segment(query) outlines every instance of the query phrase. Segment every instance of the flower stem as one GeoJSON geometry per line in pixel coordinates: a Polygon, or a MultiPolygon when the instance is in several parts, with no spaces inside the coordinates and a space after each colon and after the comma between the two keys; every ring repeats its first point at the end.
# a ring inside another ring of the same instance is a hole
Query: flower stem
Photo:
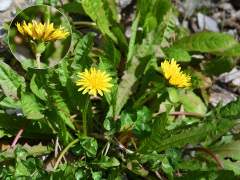
{"type": "Polygon", "coordinates": [[[46,13],[48,21],[51,22],[51,6],[47,6],[47,13],[46,13]]]}
{"type": "Polygon", "coordinates": [[[110,137],[105,145],[99,153],[96,159],[98,159],[100,155],[102,155],[107,146],[110,142],[112,139],[114,135],[114,132],[111,137],[110,137]]]}
{"type": "Polygon", "coordinates": [[[76,22],[74,22],[74,25],[78,25],[87,26],[96,26],[96,23],[92,22],[80,21],[76,22]]]}
{"type": "MultiPolygon", "coordinates": [[[[202,114],[189,112],[174,111],[171,111],[170,110],[169,115],[182,115],[191,116],[195,116],[204,118],[207,116],[202,114]]],[[[154,117],[163,112],[159,112],[157,113],[156,113],[152,116],[154,117]]]]}
{"type": "Polygon", "coordinates": [[[76,144],[79,140],[80,141],[79,137],[78,139],[76,139],[69,144],[68,145],[62,152],[59,157],[54,167],[55,171],[57,169],[58,165],[60,162],[65,153],[69,150],[68,149],[72,147],[72,145],[76,144]]]}
{"type": "Polygon", "coordinates": [[[199,0],[195,0],[190,7],[187,12],[180,26],[178,36],[176,37],[180,38],[181,34],[181,32],[184,22],[189,15],[193,8],[196,4],[198,1],[199,0]]]}
{"type": "Polygon", "coordinates": [[[27,119],[19,131],[14,140],[11,146],[12,149],[16,144],[21,135],[25,128],[28,124],[30,120],[31,119],[27,119]]]}
{"type": "Polygon", "coordinates": [[[186,151],[203,151],[207,153],[213,157],[218,163],[222,168],[225,168],[223,164],[220,160],[214,153],[207,149],[203,148],[188,148],[190,149],[186,149],[186,151]]]}
{"type": "MultiPolygon", "coordinates": [[[[13,148],[16,144],[21,135],[25,128],[28,124],[30,121],[30,119],[27,119],[24,124],[23,124],[21,128],[17,134],[13,142],[12,143],[10,148],[13,148]]],[[[6,167],[7,163],[7,161],[5,161],[3,167],[6,167]]]]}
{"type": "Polygon", "coordinates": [[[88,93],[87,98],[85,102],[85,105],[83,111],[82,120],[83,118],[83,133],[86,137],[87,135],[87,112],[90,96],[88,93]]]}
{"type": "Polygon", "coordinates": [[[40,58],[41,54],[37,53],[36,55],[36,59],[37,69],[38,69],[42,68],[40,66],[40,58]]]}

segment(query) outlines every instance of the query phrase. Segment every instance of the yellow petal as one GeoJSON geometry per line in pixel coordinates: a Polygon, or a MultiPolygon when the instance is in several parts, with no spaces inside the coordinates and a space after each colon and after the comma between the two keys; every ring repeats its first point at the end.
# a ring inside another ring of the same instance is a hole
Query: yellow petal
{"type": "Polygon", "coordinates": [[[17,26],[18,31],[23,35],[25,35],[25,33],[20,24],[20,23],[17,22],[16,26],[17,26]]]}
{"type": "Polygon", "coordinates": [[[86,88],[83,92],[83,94],[87,93],[88,92],[88,88],[86,88]]]}
{"type": "Polygon", "coordinates": [[[33,30],[34,32],[33,33],[35,37],[36,38],[40,40],[41,38],[41,31],[37,24],[38,23],[34,20],[32,20],[33,24],[33,30]]]}
{"type": "Polygon", "coordinates": [[[103,96],[103,94],[101,90],[97,90],[100,95],[103,96]]]}
{"type": "Polygon", "coordinates": [[[102,91],[109,92],[111,91],[106,88],[102,88],[102,91]]]}
{"type": "Polygon", "coordinates": [[[93,91],[94,96],[97,97],[97,92],[95,88],[93,91]]]}

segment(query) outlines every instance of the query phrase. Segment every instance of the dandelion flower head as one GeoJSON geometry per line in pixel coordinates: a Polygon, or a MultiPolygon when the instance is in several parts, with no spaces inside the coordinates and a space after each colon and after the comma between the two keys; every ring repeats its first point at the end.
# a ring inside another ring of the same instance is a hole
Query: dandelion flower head
{"type": "Polygon", "coordinates": [[[190,85],[191,86],[190,80],[191,78],[190,76],[182,73],[181,71],[181,67],[177,67],[179,66],[173,58],[171,61],[169,61],[165,60],[165,61],[161,63],[162,70],[165,77],[168,80],[169,84],[175,87],[187,89],[190,85]]]}
{"type": "Polygon", "coordinates": [[[49,24],[49,20],[47,19],[45,23],[43,25],[40,21],[37,25],[37,22],[34,20],[32,20],[32,23],[28,23],[28,26],[24,20],[23,20],[21,24],[17,22],[16,24],[18,31],[22,34],[26,41],[28,41],[28,39],[37,40],[42,40],[46,42],[53,41],[60,39],[66,38],[69,34],[70,33],[65,30],[62,29],[65,29],[60,26],[60,27],[56,29],[52,26],[54,25],[53,23],[49,24]]]}
{"type": "Polygon", "coordinates": [[[78,77],[82,78],[76,82],[77,87],[78,86],[83,86],[77,90],[80,91],[84,90],[83,93],[84,94],[88,92],[90,93],[88,94],[92,94],[96,97],[98,92],[101,96],[103,96],[103,92],[101,91],[110,92],[108,88],[110,88],[114,85],[109,83],[109,80],[110,82],[112,78],[108,76],[110,75],[105,73],[107,72],[102,72],[99,70],[94,69],[96,68],[92,68],[88,71],[86,68],[84,72],[80,73],[78,73],[78,77]]]}

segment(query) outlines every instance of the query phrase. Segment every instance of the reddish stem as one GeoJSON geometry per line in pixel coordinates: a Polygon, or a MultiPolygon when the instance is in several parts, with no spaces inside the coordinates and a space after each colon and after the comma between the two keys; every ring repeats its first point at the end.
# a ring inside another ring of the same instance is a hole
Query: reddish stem
{"type": "MultiPolygon", "coordinates": [[[[168,113],[170,114],[168,115],[181,115],[196,116],[205,118],[207,116],[202,114],[197,113],[187,112],[176,111],[172,111],[168,113]]],[[[157,112],[159,113],[156,113],[152,116],[154,117],[161,113],[162,112],[157,112]]]]}
{"type": "MultiPolygon", "coordinates": [[[[30,120],[31,119],[27,119],[17,134],[13,142],[12,143],[11,147],[9,148],[13,148],[16,144],[21,135],[25,128],[28,124],[30,120]]],[[[6,160],[4,163],[3,167],[6,167],[8,161],[6,160]]]]}
{"type": "Polygon", "coordinates": [[[183,112],[177,111],[176,111],[169,112],[169,115],[186,115],[193,116],[197,116],[205,118],[206,116],[202,114],[189,112],[183,112]]]}
{"type": "Polygon", "coordinates": [[[207,153],[213,157],[218,163],[222,168],[225,168],[223,164],[220,160],[214,153],[207,149],[203,148],[188,148],[190,149],[186,149],[186,151],[203,151],[207,153]]]}

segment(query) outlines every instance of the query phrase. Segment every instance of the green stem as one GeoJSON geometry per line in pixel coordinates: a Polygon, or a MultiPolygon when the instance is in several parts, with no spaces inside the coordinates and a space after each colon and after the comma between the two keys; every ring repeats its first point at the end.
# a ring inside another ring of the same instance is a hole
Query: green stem
{"type": "MultiPolygon", "coordinates": [[[[10,148],[13,148],[16,144],[24,130],[30,121],[30,119],[27,119],[17,134],[13,142],[12,143],[10,148]]],[[[3,165],[3,167],[6,167],[8,161],[6,159],[3,165]]]]}
{"type": "Polygon", "coordinates": [[[87,135],[87,112],[90,96],[88,93],[87,98],[85,102],[85,105],[83,111],[82,120],[83,118],[83,133],[86,137],[87,135]]]}
{"type": "Polygon", "coordinates": [[[73,25],[77,25],[90,26],[96,26],[96,23],[92,22],[80,21],[76,22],[72,22],[75,24],[73,25]]]}
{"type": "Polygon", "coordinates": [[[225,15],[226,17],[225,13],[225,9],[224,7],[223,14],[223,18],[221,28],[221,34],[223,32],[225,21],[225,15]]]}
{"type": "Polygon", "coordinates": [[[72,145],[73,145],[79,141],[80,141],[79,137],[78,139],[76,139],[69,144],[68,145],[62,152],[59,157],[54,167],[55,171],[57,169],[58,165],[60,162],[65,153],[67,152],[70,147],[72,147],[72,145]]]}
{"type": "Polygon", "coordinates": [[[172,173],[166,173],[167,176],[169,180],[174,180],[173,175],[172,173]]]}
{"type": "Polygon", "coordinates": [[[224,169],[225,168],[223,164],[220,160],[214,153],[207,149],[203,148],[191,148],[184,150],[187,151],[202,151],[207,153],[213,157],[218,163],[220,166],[220,167],[224,169]]]}
{"type": "Polygon", "coordinates": [[[179,38],[181,34],[181,30],[184,22],[185,22],[186,19],[189,15],[193,7],[194,7],[198,0],[195,0],[192,5],[188,10],[180,26],[179,33],[178,34],[178,38],[179,38]]]}
{"type": "Polygon", "coordinates": [[[45,17],[45,22],[48,18],[50,24],[51,20],[51,7],[49,6],[47,6],[46,16],[45,17]]]}
{"type": "Polygon", "coordinates": [[[42,68],[40,66],[40,58],[41,54],[40,53],[36,53],[36,59],[37,69],[38,69],[42,68]]]}
{"type": "Polygon", "coordinates": [[[110,142],[112,139],[114,135],[113,133],[112,135],[109,139],[105,145],[99,153],[96,159],[98,159],[101,154],[101,157],[103,153],[107,146],[110,142]]]}
{"type": "MultiPolygon", "coordinates": [[[[154,96],[165,88],[165,84],[164,86],[154,93],[150,95],[142,101],[139,103],[135,103],[133,107],[133,109],[137,109],[138,108],[142,105],[146,103],[147,101],[151,100],[154,96]]],[[[144,94],[143,96],[145,96],[144,94]]]]}
{"type": "MultiPolygon", "coordinates": [[[[105,94],[105,96],[107,100],[108,101],[110,106],[112,106],[112,116],[114,120],[115,116],[113,115],[115,115],[113,102],[110,100],[107,94],[105,94]]],[[[114,99],[113,96],[112,99],[114,99]]],[[[111,92],[111,94],[112,94],[112,93],[111,92]]]]}

